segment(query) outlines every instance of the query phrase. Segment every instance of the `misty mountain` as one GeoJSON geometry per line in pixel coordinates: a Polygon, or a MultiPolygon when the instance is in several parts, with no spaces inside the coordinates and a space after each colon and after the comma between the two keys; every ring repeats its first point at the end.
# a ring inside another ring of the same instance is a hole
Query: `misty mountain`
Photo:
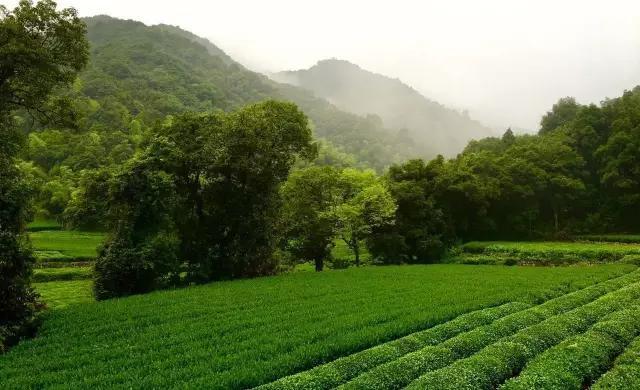
{"type": "Polygon", "coordinates": [[[76,92],[83,98],[88,100],[87,127],[99,125],[103,128],[128,129],[135,122],[147,127],[166,116],[186,111],[231,110],[247,104],[270,98],[293,101],[307,114],[311,121],[315,136],[325,140],[340,152],[354,155],[357,165],[373,167],[380,170],[391,164],[408,158],[426,156],[425,150],[418,148],[415,141],[402,132],[385,128],[379,117],[363,116],[341,110],[327,101],[302,88],[276,82],[261,74],[250,71],[235,61],[222,50],[207,40],[174,26],[161,25],[151,26],[132,20],[122,20],[106,16],[85,18],[91,50],[90,64],[80,77],[76,92]]]}
{"type": "Polygon", "coordinates": [[[468,115],[446,107],[425,97],[414,89],[398,80],[365,70],[354,64],[343,60],[330,59],[320,61],[309,69],[281,72],[271,75],[274,80],[308,89],[317,96],[325,99],[334,104],[339,108],[360,115],[374,114],[381,117],[385,126],[394,129],[407,129],[409,136],[425,146],[431,155],[440,154],[451,156],[460,152],[470,139],[477,139],[493,135],[492,131],[477,121],[471,119],[468,115]]]}

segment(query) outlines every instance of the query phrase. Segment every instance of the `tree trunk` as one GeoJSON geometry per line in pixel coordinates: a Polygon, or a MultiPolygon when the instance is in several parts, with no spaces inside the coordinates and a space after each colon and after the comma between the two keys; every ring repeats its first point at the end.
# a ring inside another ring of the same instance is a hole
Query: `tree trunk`
{"type": "Polygon", "coordinates": [[[359,244],[358,240],[354,240],[354,245],[355,263],[358,268],[360,265],[359,248],[359,244]]]}
{"type": "Polygon", "coordinates": [[[557,234],[559,229],[558,214],[557,210],[555,208],[553,212],[554,214],[554,219],[555,233],[557,234]]]}
{"type": "Polygon", "coordinates": [[[319,272],[323,271],[323,266],[324,266],[322,257],[319,259],[315,259],[315,269],[318,273],[319,272]]]}

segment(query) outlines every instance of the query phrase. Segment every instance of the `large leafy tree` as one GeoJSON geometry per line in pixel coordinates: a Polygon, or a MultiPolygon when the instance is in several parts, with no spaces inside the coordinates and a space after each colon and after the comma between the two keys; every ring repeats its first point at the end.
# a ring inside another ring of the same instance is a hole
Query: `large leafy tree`
{"type": "Polygon", "coordinates": [[[352,251],[355,257],[355,265],[360,266],[360,247],[371,235],[374,229],[393,224],[397,204],[382,181],[371,170],[363,171],[347,168],[341,174],[341,203],[336,207],[335,212],[337,218],[338,232],[339,236],[352,251]]]}
{"type": "Polygon", "coordinates": [[[548,133],[558,128],[563,125],[568,123],[575,118],[579,110],[580,106],[573,97],[560,98],[557,103],[553,105],[552,110],[547,112],[541,119],[540,130],[540,134],[548,133]]]}
{"type": "Polygon", "coordinates": [[[85,28],[73,9],[57,10],[54,2],[46,0],[35,4],[24,0],[12,11],[0,5],[0,348],[16,339],[20,332],[31,327],[37,313],[37,298],[29,286],[32,258],[24,244],[26,240],[22,234],[24,226],[29,192],[17,167],[15,158],[24,141],[15,125],[13,115],[18,111],[27,112],[39,120],[57,120],[62,117],[64,102],[51,102],[49,98],[54,89],[70,84],[87,62],[88,45],[84,36],[85,28]]]}
{"type": "Polygon", "coordinates": [[[387,263],[421,263],[438,261],[451,240],[451,232],[445,221],[444,214],[435,199],[436,180],[440,172],[438,160],[428,164],[421,160],[411,160],[401,165],[395,165],[390,168],[386,178],[390,192],[398,206],[395,215],[395,224],[373,228],[373,236],[367,242],[370,252],[376,257],[387,263]]]}
{"type": "Polygon", "coordinates": [[[340,171],[333,167],[313,166],[293,172],[282,188],[281,192],[283,205],[282,210],[281,223],[284,236],[284,246],[295,258],[314,262],[316,271],[322,271],[324,266],[324,260],[330,258],[337,227],[337,217],[335,212],[342,199],[340,176],[340,171]]]}
{"type": "Polygon", "coordinates": [[[194,114],[188,113],[169,118],[157,128],[145,151],[122,173],[114,176],[108,201],[112,234],[98,260],[97,277],[101,287],[96,296],[103,298],[146,291],[174,281],[180,265],[185,264],[188,281],[203,282],[219,279],[262,275],[274,272],[277,265],[274,255],[278,238],[276,234],[280,205],[279,188],[298,158],[314,158],[315,150],[306,116],[293,104],[267,100],[230,113],[194,114]],[[123,257],[131,259],[138,257],[145,260],[135,262],[145,273],[145,288],[136,290],[122,287],[135,285],[132,281],[140,274],[136,269],[123,272],[123,257]],[[171,247],[159,247],[162,242],[158,237],[171,237],[171,247]],[[156,253],[170,253],[176,256],[154,257],[156,253]]]}

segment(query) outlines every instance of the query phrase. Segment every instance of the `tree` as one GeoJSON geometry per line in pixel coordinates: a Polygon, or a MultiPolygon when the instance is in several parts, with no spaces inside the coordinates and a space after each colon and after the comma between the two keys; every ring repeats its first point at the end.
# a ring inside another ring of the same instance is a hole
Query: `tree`
{"type": "Polygon", "coordinates": [[[299,158],[314,158],[315,149],[305,115],[293,104],[267,100],[229,113],[217,112],[205,114],[187,113],[170,117],[157,127],[148,145],[140,156],[127,164],[125,171],[115,176],[108,201],[111,234],[96,263],[96,296],[105,298],[147,291],[176,282],[177,266],[185,265],[187,282],[205,282],[213,280],[272,274],[277,266],[274,254],[278,240],[277,225],[280,208],[279,187],[287,179],[290,170],[299,158]]]}
{"type": "Polygon", "coordinates": [[[552,110],[547,112],[541,119],[539,134],[544,134],[552,131],[569,122],[575,118],[579,110],[580,106],[573,97],[566,97],[558,100],[558,102],[553,105],[552,110]]]}
{"type": "Polygon", "coordinates": [[[375,175],[373,171],[360,171],[353,169],[346,169],[341,173],[342,200],[335,210],[338,223],[338,231],[341,238],[354,253],[356,266],[360,266],[360,244],[368,238],[374,228],[380,227],[394,223],[394,216],[397,207],[394,200],[384,185],[375,175]]]}
{"type": "Polygon", "coordinates": [[[13,113],[18,109],[52,120],[60,119],[64,104],[46,104],[51,92],[56,88],[70,84],[87,62],[88,45],[84,36],[85,28],[73,9],[57,11],[53,2],[45,0],[34,6],[30,1],[23,0],[13,11],[8,11],[4,6],[0,6],[0,349],[15,341],[23,332],[33,329],[39,307],[37,296],[29,286],[33,258],[26,246],[23,232],[30,192],[16,166],[15,157],[24,142],[13,121],[13,113]]]}
{"type": "Polygon", "coordinates": [[[180,269],[179,248],[180,242],[173,220],[177,199],[172,176],[156,169],[149,155],[132,160],[110,180],[108,198],[111,233],[106,243],[100,250],[95,267],[94,294],[97,299],[102,299],[147,292],[158,288],[178,284],[180,269]]]}
{"type": "Polygon", "coordinates": [[[281,188],[282,202],[282,227],[284,239],[284,247],[298,259],[314,261],[316,271],[322,271],[324,266],[324,260],[330,258],[334,238],[336,234],[337,218],[335,211],[341,198],[340,187],[340,172],[336,168],[327,166],[323,167],[313,166],[294,171],[281,188]]]}
{"type": "Polygon", "coordinates": [[[51,92],[58,87],[70,85],[88,62],[88,44],[85,37],[86,26],[78,17],[75,9],[69,8],[57,11],[55,2],[48,0],[39,1],[35,6],[30,0],[21,0],[18,7],[9,12],[4,6],[0,6],[0,100],[4,110],[23,109],[42,116],[50,121],[62,119],[53,115],[61,112],[47,112],[47,108],[56,108],[46,104],[51,92]]]}
{"type": "Polygon", "coordinates": [[[390,168],[386,178],[390,192],[398,206],[395,215],[395,224],[374,228],[372,238],[367,241],[370,252],[376,257],[387,263],[416,263],[433,262],[440,259],[451,240],[443,211],[435,201],[434,194],[436,179],[439,173],[436,164],[427,164],[422,160],[411,160],[401,165],[395,165],[390,168]]]}

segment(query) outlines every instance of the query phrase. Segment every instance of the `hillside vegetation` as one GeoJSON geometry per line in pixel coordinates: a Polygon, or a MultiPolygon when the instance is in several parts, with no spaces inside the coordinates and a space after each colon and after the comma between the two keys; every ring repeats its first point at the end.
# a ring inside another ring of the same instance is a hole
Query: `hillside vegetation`
{"type": "Polygon", "coordinates": [[[492,131],[467,115],[446,107],[427,98],[414,89],[398,80],[368,71],[347,61],[332,59],[320,61],[309,69],[281,72],[271,75],[275,80],[294,85],[310,90],[317,96],[327,100],[341,109],[360,115],[376,115],[381,118],[385,126],[391,129],[403,129],[404,135],[418,142],[424,154],[432,158],[439,154],[451,157],[460,152],[471,139],[479,139],[492,135],[492,131]]]}

